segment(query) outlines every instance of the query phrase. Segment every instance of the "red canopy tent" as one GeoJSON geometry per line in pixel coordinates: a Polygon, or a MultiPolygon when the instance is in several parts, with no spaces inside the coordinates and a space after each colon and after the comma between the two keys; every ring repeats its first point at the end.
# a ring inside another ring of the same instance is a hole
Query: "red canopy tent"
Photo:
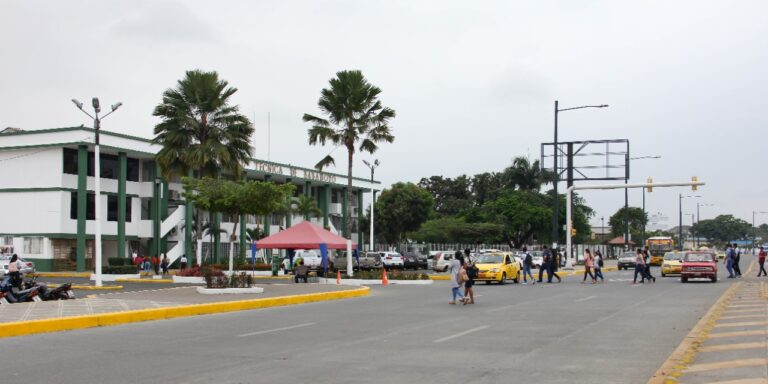
{"type": "MultiPolygon", "coordinates": [[[[257,241],[256,244],[258,249],[319,249],[321,244],[326,244],[328,249],[346,249],[348,240],[325,229],[305,221],[272,235],[257,241]]],[[[356,249],[356,244],[352,243],[352,248],[356,249]]]]}

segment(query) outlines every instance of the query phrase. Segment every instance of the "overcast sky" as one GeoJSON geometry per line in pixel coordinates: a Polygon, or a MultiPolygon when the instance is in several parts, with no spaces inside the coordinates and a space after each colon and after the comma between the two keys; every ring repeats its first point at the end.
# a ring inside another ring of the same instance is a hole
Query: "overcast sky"
{"type": "MultiPolygon", "coordinates": [[[[0,73],[4,73],[0,94],[0,125],[34,129],[91,124],[68,100],[99,97],[105,106],[121,100],[125,106],[102,123],[103,129],[150,138],[157,120],[150,114],[164,92],[190,69],[215,70],[240,91],[231,99],[256,123],[256,157],[310,167],[333,149],[309,146],[302,113],[315,113],[320,91],[339,69],[360,69],[369,80],[382,89],[381,100],[398,113],[391,125],[397,140],[374,154],[356,156],[355,175],[368,177],[362,159],[378,158],[382,163],[375,176],[386,185],[436,175],[453,176],[503,170],[516,155],[539,159],[541,143],[553,140],[553,102],[558,99],[562,108],[591,104],[609,104],[610,108],[569,111],[560,113],[560,140],[629,139],[633,156],[660,155],[662,159],[633,161],[631,182],[689,180],[694,174],[709,184],[699,190],[700,202],[716,205],[700,209],[702,220],[726,212],[751,222],[753,211],[768,211],[766,172],[766,90],[768,86],[768,1],[284,1],[2,1],[0,5],[0,73]],[[267,144],[267,113],[271,114],[271,144],[267,144]]],[[[678,193],[692,194],[690,189],[656,189],[647,196],[647,211],[668,216],[667,226],[677,226],[678,193]]],[[[623,205],[623,191],[583,192],[588,204],[598,211],[592,223],[597,225],[623,205]]],[[[342,150],[337,150],[338,165],[329,171],[344,173],[347,165],[342,150]]],[[[641,206],[641,190],[630,191],[630,205],[641,206]]],[[[696,212],[695,199],[684,200],[683,212],[696,212]]],[[[768,221],[767,214],[757,216],[758,223],[768,221]]]]}

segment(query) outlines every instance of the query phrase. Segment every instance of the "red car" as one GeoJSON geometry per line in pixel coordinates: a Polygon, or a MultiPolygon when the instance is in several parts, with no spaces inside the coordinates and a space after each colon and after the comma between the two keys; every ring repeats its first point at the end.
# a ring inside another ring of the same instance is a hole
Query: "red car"
{"type": "Polygon", "coordinates": [[[717,257],[714,253],[702,251],[696,251],[692,252],[686,252],[682,261],[681,282],[685,283],[690,278],[705,278],[710,279],[713,283],[717,281],[717,274],[718,270],[717,261],[717,257]]]}

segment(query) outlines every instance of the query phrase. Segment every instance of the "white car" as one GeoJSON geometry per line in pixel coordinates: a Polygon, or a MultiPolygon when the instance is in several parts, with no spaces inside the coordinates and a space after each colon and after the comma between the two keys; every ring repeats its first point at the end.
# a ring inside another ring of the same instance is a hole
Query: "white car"
{"type": "Polygon", "coordinates": [[[539,268],[540,268],[543,263],[543,251],[529,251],[530,255],[531,253],[532,259],[533,267],[538,269],[539,268]]]}
{"type": "MultiPolygon", "coordinates": [[[[306,266],[313,270],[322,269],[322,258],[321,253],[319,249],[314,249],[310,250],[296,250],[294,260],[301,258],[306,266]]],[[[329,250],[328,255],[328,263],[327,267],[330,269],[334,267],[333,259],[331,256],[332,251],[329,250]]]]}
{"type": "Polygon", "coordinates": [[[450,268],[450,264],[454,257],[455,251],[441,251],[436,254],[433,269],[438,272],[446,272],[450,268]]]}
{"type": "Polygon", "coordinates": [[[401,254],[397,252],[379,252],[382,263],[385,268],[404,268],[404,262],[401,254]]]}

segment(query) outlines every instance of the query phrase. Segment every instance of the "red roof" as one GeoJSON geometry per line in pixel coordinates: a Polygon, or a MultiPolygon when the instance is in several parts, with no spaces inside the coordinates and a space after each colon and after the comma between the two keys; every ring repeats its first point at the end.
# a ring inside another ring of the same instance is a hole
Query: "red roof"
{"type": "MultiPolygon", "coordinates": [[[[326,244],[328,249],[346,249],[346,239],[307,221],[305,221],[272,235],[257,241],[256,244],[259,249],[318,249],[321,244],[326,244]]],[[[356,244],[353,241],[352,248],[356,248],[356,244]]]]}
{"type": "MultiPolygon", "coordinates": [[[[607,244],[614,245],[625,245],[624,238],[623,236],[618,236],[608,241],[607,244]]],[[[629,240],[627,244],[630,245],[635,245],[635,241],[634,243],[632,240],[629,240]]]]}

